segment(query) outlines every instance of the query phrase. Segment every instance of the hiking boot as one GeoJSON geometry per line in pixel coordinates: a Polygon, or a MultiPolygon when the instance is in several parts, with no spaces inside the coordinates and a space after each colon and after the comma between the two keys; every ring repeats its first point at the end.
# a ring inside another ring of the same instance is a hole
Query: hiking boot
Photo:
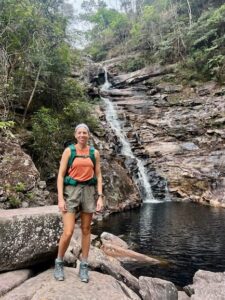
{"type": "Polygon", "coordinates": [[[65,280],[64,279],[64,272],[63,268],[64,264],[63,261],[61,261],[57,259],[56,258],[55,263],[54,276],[56,280],[61,281],[65,280]]]}
{"type": "Polygon", "coordinates": [[[88,272],[88,264],[85,262],[81,262],[80,264],[79,275],[81,282],[83,282],[88,283],[89,279],[88,272]]]}

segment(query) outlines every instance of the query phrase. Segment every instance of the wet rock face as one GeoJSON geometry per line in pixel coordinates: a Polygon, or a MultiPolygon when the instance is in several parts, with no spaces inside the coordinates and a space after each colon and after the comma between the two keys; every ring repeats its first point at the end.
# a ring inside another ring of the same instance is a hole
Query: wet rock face
{"type": "MultiPolygon", "coordinates": [[[[103,179],[103,191],[105,198],[105,205],[109,212],[121,211],[140,206],[141,201],[137,187],[132,180],[132,175],[128,171],[125,166],[124,162],[124,158],[117,154],[121,146],[115,136],[107,127],[105,121],[103,124],[105,129],[101,136],[101,140],[95,136],[94,141],[95,147],[99,150],[101,157],[101,167],[103,179]]],[[[98,135],[97,133],[94,134],[98,135]]]]}
{"type": "MultiPolygon", "coordinates": [[[[209,83],[195,88],[185,87],[175,80],[169,69],[151,68],[119,76],[112,79],[116,86],[108,92],[104,90],[104,95],[114,102],[121,122],[134,154],[141,158],[145,163],[149,179],[153,187],[154,196],[162,198],[164,192],[168,188],[173,198],[189,200],[215,206],[225,206],[225,175],[224,171],[225,157],[224,145],[225,133],[225,97],[223,92],[224,88],[217,88],[215,84],[209,83]]],[[[131,160],[126,165],[135,174],[135,166],[131,160]]]]}
{"type": "Polygon", "coordinates": [[[7,135],[3,135],[3,133],[0,133],[0,168],[1,172],[0,181],[0,208],[6,209],[9,208],[23,207],[36,206],[41,206],[49,204],[52,204],[51,198],[49,196],[49,192],[46,190],[46,186],[45,182],[40,180],[40,176],[38,171],[35,166],[30,156],[25,153],[21,148],[17,140],[12,136],[7,135]]]}

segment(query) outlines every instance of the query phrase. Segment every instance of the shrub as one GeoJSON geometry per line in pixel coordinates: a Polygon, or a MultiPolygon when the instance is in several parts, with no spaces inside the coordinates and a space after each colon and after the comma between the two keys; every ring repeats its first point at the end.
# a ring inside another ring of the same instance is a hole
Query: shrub
{"type": "Polygon", "coordinates": [[[122,62],[120,66],[119,65],[119,70],[123,72],[132,72],[140,69],[145,67],[145,62],[143,58],[139,57],[135,57],[133,58],[129,58],[122,62]]]}

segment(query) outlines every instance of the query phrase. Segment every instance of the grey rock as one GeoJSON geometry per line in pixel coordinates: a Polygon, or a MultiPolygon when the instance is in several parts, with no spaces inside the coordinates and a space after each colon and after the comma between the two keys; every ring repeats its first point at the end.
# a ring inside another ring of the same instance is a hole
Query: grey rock
{"type": "Polygon", "coordinates": [[[16,269],[23,268],[47,261],[55,256],[57,248],[57,243],[61,230],[61,217],[56,206],[45,206],[47,207],[26,208],[7,210],[0,210],[0,238],[1,242],[0,253],[0,271],[12,270],[16,269]]]}
{"type": "Polygon", "coordinates": [[[18,286],[24,282],[26,280],[32,276],[32,271],[28,269],[24,269],[22,270],[12,271],[0,274],[0,297],[2,296],[14,288],[18,286]]]}
{"type": "Polygon", "coordinates": [[[101,270],[102,272],[110,275],[121,282],[125,283],[126,285],[134,291],[138,293],[139,289],[138,279],[132,275],[132,274],[122,267],[120,262],[116,259],[112,257],[106,255],[102,250],[95,247],[91,247],[88,260],[89,262],[90,267],[93,269],[101,270]]]}
{"type": "Polygon", "coordinates": [[[28,202],[24,201],[22,201],[22,208],[26,208],[30,206],[29,205],[28,202]]]}
{"type": "Polygon", "coordinates": [[[116,236],[112,234],[107,232],[103,232],[100,237],[103,244],[104,244],[104,242],[119,246],[125,249],[128,249],[128,244],[123,240],[116,236]]]}
{"type": "Polygon", "coordinates": [[[186,293],[182,291],[178,291],[178,300],[190,300],[190,298],[186,293]]]}
{"type": "Polygon", "coordinates": [[[163,92],[170,94],[174,93],[178,93],[182,91],[183,87],[182,85],[178,85],[170,84],[163,82],[165,83],[158,84],[156,87],[158,91],[163,92]]]}
{"type": "Polygon", "coordinates": [[[174,284],[168,281],[163,280],[158,278],[144,277],[142,275],[139,279],[140,293],[143,299],[144,300],[178,300],[178,292],[174,284]]]}
{"type": "Polygon", "coordinates": [[[188,287],[192,289],[194,293],[192,294],[190,299],[193,300],[224,300],[225,298],[225,272],[221,273],[217,273],[206,271],[200,270],[195,273],[193,280],[193,284],[188,286],[188,287]]]}
{"type": "Polygon", "coordinates": [[[29,200],[29,206],[38,206],[39,197],[43,201],[44,205],[48,205],[52,202],[51,198],[46,196],[43,192],[43,190],[38,187],[37,184],[40,180],[40,175],[32,160],[30,156],[23,151],[20,145],[18,140],[12,135],[5,136],[0,132],[0,167],[1,173],[0,180],[1,198],[7,200],[1,201],[4,205],[0,206],[5,209],[21,207],[23,200],[29,200]],[[36,197],[36,191],[38,191],[38,197],[36,197]]]}
{"type": "Polygon", "coordinates": [[[140,70],[126,74],[121,75],[114,77],[112,81],[115,87],[116,86],[124,86],[128,84],[133,84],[141,82],[147,79],[152,77],[156,77],[163,74],[169,73],[173,70],[173,66],[166,67],[166,68],[156,64],[149,67],[144,68],[140,70]]]}
{"type": "Polygon", "coordinates": [[[45,189],[46,187],[46,182],[44,181],[39,181],[38,183],[38,187],[41,189],[45,189]]]}
{"type": "Polygon", "coordinates": [[[141,298],[137,295],[124,284],[121,282],[108,275],[102,274],[92,271],[89,272],[90,276],[90,280],[88,284],[81,283],[78,274],[78,269],[69,268],[65,267],[65,281],[59,282],[53,278],[53,270],[51,269],[44,272],[35,277],[30,279],[1,298],[4,300],[38,300],[42,299],[51,300],[100,300],[131,300],[138,300],[141,298]]]}
{"type": "Polygon", "coordinates": [[[199,147],[193,143],[191,142],[188,142],[181,144],[181,147],[186,150],[192,151],[195,150],[199,150],[199,147]]]}

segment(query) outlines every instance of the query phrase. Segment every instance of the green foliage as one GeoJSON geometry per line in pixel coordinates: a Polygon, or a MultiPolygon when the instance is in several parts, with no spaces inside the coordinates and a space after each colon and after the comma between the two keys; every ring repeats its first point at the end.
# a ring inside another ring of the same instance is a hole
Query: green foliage
{"type": "MultiPolygon", "coordinates": [[[[125,13],[117,12],[104,6],[100,7],[95,6],[86,19],[94,25],[89,33],[89,37],[90,43],[88,49],[89,53],[93,55],[94,59],[99,60],[106,59],[108,54],[117,54],[119,49],[126,48],[126,53],[137,51],[145,58],[145,62],[154,63],[156,62],[165,64],[180,62],[186,69],[191,68],[195,77],[208,79],[213,78],[222,82],[225,75],[225,63],[223,58],[225,54],[225,6],[224,1],[220,0],[213,1],[211,0],[183,0],[179,1],[173,0],[144,0],[140,1],[135,1],[136,9],[132,11],[132,1],[120,1],[121,5],[125,13]]],[[[142,64],[126,61],[121,66],[121,71],[132,71],[142,67],[142,64]]]]}
{"type": "Polygon", "coordinates": [[[44,175],[47,175],[57,168],[57,166],[60,154],[59,143],[60,138],[63,134],[60,125],[59,119],[57,115],[51,110],[43,107],[35,114],[32,121],[33,125],[32,131],[34,142],[33,140],[32,150],[36,163],[43,176],[45,172],[50,172],[44,175]]]}
{"type": "Polygon", "coordinates": [[[47,178],[49,174],[54,173],[58,168],[59,161],[63,150],[63,146],[64,142],[74,139],[74,130],[75,126],[79,123],[87,123],[91,130],[97,128],[98,124],[96,119],[92,114],[92,110],[91,105],[84,101],[72,101],[65,107],[61,113],[57,113],[52,110],[43,107],[34,115],[33,120],[33,126],[32,130],[33,138],[32,152],[34,156],[34,159],[43,177],[47,178]]]}
{"type": "Polygon", "coordinates": [[[80,84],[75,80],[71,78],[67,78],[63,83],[62,85],[62,89],[60,94],[60,98],[64,99],[64,102],[67,103],[71,101],[72,100],[86,100],[86,92],[85,87],[80,84]]]}
{"type": "Polygon", "coordinates": [[[125,41],[128,37],[130,33],[130,21],[127,15],[123,13],[119,12],[114,9],[110,9],[105,7],[101,7],[96,10],[92,11],[81,16],[82,19],[91,23],[93,28],[87,32],[86,37],[90,43],[87,48],[87,52],[92,56],[94,60],[100,60],[105,59],[107,54],[108,50],[125,41]]]}
{"type": "Polygon", "coordinates": [[[145,67],[145,60],[141,57],[135,57],[133,58],[129,58],[123,61],[119,67],[119,70],[123,72],[132,72],[140,69],[145,67]]]}
{"type": "Polygon", "coordinates": [[[94,43],[92,44],[86,49],[87,53],[91,56],[94,61],[101,61],[105,59],[106,59],[108,52],[109,48],[107,47],[106,49],[105,45],[97,44],[94,43]]]}
{"type": "Polygon", "coordinates": [[[10,128],[14,127],[15,123],[16,122],[10,121],[0,121],[0,130],[6,130],[10,128]]]}
{"type": "Polygon", "coordinates": [[[187,42],[189,46],[189,55],[193,60],[193,66],[196,70],[204,75],[206,79],[213,77],[216,79],[221,80],[223,79],[224,74],[225,58],[224,60],[225,50],[224,44],[225,42],[225,4],[219,8],[213,11],[208,12],[203,14],[199,19],[193,26],[191,30],[187,36],[187,42]]]}
{"type": "Polygon", "coordinates": [[[16,188],[14,188],[16,192],[24,192],[26,189],[25,184],[21,182],[18,182],[15,187],[16,188]]]}
{"type": "Polygon", "coordinates": [[[31,201],[35,198],[35,194],[31,192],[28,192],[26,195],[26,199],[30,200],[31,201]]]}
{"type": "Polygon", "coordinates": [[[25,107],[29,108],[29,102],[35,102],[35,108],[44,104],[39,99],[48,99],[50,89],[52,93],[51,104],[54,107],[58,100],[57,96],[62,86],[61,83],[70,70],[71,59],[70,52],[70,47],[67,42],[66,28],[69,22],[69,16],[66,16],[63,9],[64,5],[63,0],[23,0],[19,1],[13,0],[2,0],[0,4],[0,45],[1,43],[0,58],[3,54],[3,59],[0,60],[0,73],[5,76],[5,90],[2,94],[0,93],[6,106],[13,106],[14,102],[13,95],[16,95],[16,102],[25,107]]]}
{"type": "Polygon", "coordinates": [[[11,208],[19,208],[21,205],[21,201],[18,197],[11,195],[13,196],[11,196],[8,198],[9,202],[11,208]]]}

